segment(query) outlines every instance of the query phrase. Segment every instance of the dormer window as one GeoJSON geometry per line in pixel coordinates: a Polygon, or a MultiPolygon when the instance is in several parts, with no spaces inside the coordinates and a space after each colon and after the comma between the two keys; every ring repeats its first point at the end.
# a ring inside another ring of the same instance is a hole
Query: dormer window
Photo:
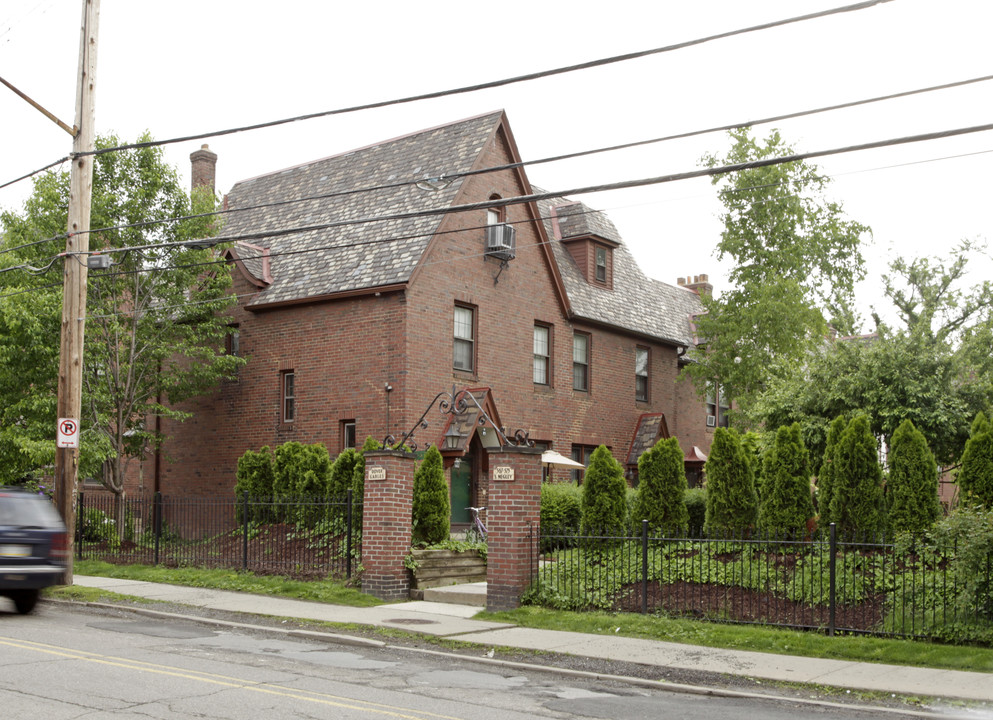
{"type": "Polygon", "coordinates": [[[607,280],[607,249],[601,246],[595,246],[595,277],[597,282],[606,284],[607,280]]]}

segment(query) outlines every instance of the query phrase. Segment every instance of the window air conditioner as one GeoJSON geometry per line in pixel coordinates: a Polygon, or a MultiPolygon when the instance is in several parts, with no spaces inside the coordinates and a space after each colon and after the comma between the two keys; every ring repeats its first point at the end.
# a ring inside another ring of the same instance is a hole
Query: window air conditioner
{"type": "Polygon", "coordinates": [[[707,427],[715,427],[716,425],[716,416],[712,415],[708,415],[706,421],[707,427]]]}
{"type": "Polygon", "coordinates": [[[516,247],[516,230],[513,226],[506,224],[495,224],[486,226],[486,254],[504,260],[513,259],[516,255],[515,251],[516,247]]]}

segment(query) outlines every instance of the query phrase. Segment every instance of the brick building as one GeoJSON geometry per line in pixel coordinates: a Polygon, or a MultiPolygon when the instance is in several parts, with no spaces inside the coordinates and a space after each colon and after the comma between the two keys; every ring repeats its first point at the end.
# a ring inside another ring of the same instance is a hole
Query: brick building
{"type": "MultiPolygon", "coordinates": [[[[527,179],[505,114],[497,112],[435,128],[237,183],[227,196],[223,235],[244,238],[228,251],[239,301],[230,318],[237,331],[230,348],[250,359],[237,378],[189,407],[194,417],[183,424],[162,423],[166,439],[160,454],[143,462],[144,491],[226,496],[234,485],[237,459],[245,450],[292,441],[325,443],[332,455],[369,437],[403,436],[440,391],[469,387],[498,424],[526,431],[537,444],[584,461],[596,446],[604,443],[630,469],[643,449],[661,435],[676,435],[687,454],[709,451],[708,411],[688,383],[676,383],[685,350],[693,341],[691,317],[702,310],[698,291],[709,291],[706,275],[673,286],[650,279],[639,268],[608,217],[576,201],[548,196],[524,203],[503,201],[541,193],[527,179]]],[[[496,436],[466,422],[461,431],[458,467],[452,470],[454,522],[465,504],[485,502],[488,449],[496,436]]],[[[431,411],[415,437],[419,444],[439,443],[446,428],[440,413],[431,411]]],[[[215,156],[205,148],[193,154],[194,177],[210,183],[215,156]]]]}

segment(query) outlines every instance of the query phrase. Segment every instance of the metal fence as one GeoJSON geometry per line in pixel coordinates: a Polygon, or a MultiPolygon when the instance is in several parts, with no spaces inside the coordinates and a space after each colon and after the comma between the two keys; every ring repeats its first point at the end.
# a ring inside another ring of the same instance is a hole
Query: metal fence
{"type": "Polygon", "coordinates": [[[350,578],[361,552],[361,503],[353,501],[351,490],[340,498],[258,498],[246,496],[225,498],[173,497],[160,494],[119,500],[107,493],[78,494],[76,545],[78,559],[100,559],[108,562],[237,569],[302,578],[330,577],[350,578]]]}
{"type": "Polygon", "coordinates": [[[979,573],[966,581],[956,567],[956,548],[942,549],[924,540],[839,539],[834,528],[812,537],[736,536],[716,538],[652,536],[645,522],[640,536],[582,535],[574,531],[542,533],[538,543],[541,551],[532,570],[535,580],[524,601],[564,609],[598,609],[672,615],[738,623],[754,623],[823,631],[993,643],[993,561],[989,555],[979,573]]]}

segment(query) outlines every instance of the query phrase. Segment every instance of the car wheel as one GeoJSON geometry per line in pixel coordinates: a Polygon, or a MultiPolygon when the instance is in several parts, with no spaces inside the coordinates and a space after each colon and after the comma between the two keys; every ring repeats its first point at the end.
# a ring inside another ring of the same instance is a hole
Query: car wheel
{"type": "Polygon", "coordinates": [[[40,592],[36,589],[30,589],[28,590],[21,590],[11,593],[11,597],[19,614],[28,614],[33,610],[37,602],[40,592]]]}

